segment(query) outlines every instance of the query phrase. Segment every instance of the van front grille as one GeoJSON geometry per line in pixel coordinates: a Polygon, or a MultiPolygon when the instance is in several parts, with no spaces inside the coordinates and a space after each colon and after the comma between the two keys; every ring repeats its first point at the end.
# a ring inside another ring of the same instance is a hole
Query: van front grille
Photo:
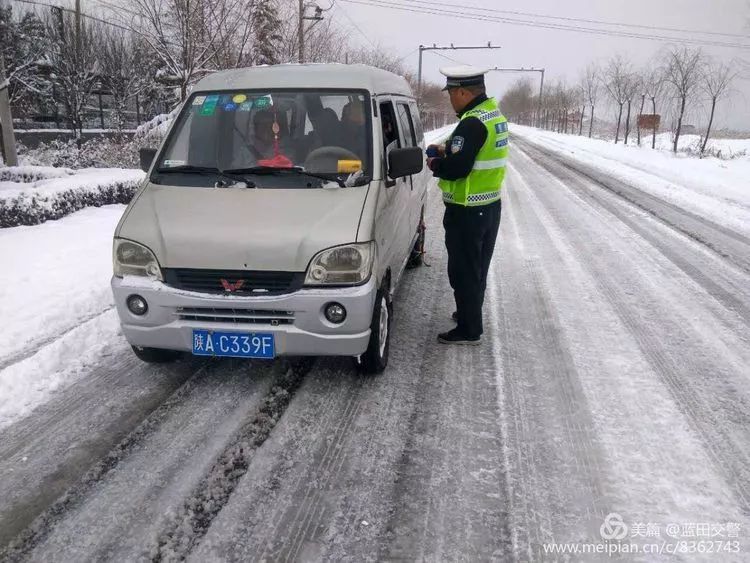
{"type": "Polygon", "coordinates": [[[182,320],[202,322],[232,323],[239,324],[268,324],[274,326],[289,325],[294,323],[294,311],[288,311],[225,308],[194,307],[177,308],[177,316],[182,320]]]}
{"type": "Polygon", "coordinates": [[[291,272],[265,271],[241,271],[165,268],[165,284],[180,289],[197,292],[206,293],[245,295],[279,294],[292,292],[301,288],[304,282],[305,273],[291,272]]]}

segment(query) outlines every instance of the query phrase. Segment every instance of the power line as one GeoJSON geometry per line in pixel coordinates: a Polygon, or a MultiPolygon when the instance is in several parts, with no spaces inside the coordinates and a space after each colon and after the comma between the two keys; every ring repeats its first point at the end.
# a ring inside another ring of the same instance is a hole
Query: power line
{"type": "Polygon", "coordinates": [[[494,8],[488,8],[435,1],[426,2],[425,0],[406,0],[407,3],[416,4],[427,4],[430,6],[441,6],[455,9],[457,8],[477,11],[481,13],[491,12],[495,13],[534,18],[540,18],[579,23],[583,23],[608,26],[613,26],[638,29],[645,29],[655,31],[662,31],[678,33],[697,34],[720,36],[738,39],[747,39],[747,36],[742,34],[691,29],[658,26],[601,20],[551,15],[518,11],[502,10],[494,8]]]}
{"type": "MultiPolygon", "coordinates": [[[[11,0],[9,1],[44,7],[52,9],[58,9],[66,13],[76,14],[75,10],[68,8],[40,2],[33,0],[11,0]]],[[[80,13],[81,17],[85,18],[126,31],[131,32],[130,28],[113,23],[100,18],[83,13],[80,13]]]]}
{"type": "Polygon", "coordinates": [[[464,62],[453,58],[441,53],[437,51],[432,51],[433,54],[458,64],[464,65],[468,64],[464,62]]]}
{"type": "Polygon", "coordinates": [[[530,21],[497,16],[474,14],[468,14],[464,12],[447,9],[430,8],[425,6],[406,5],[387,0],[341,0],[349,3],[375,7],[387,8],[414,13],[431,15],[446,16],[462,19],[495,23],[505,23],[512,25],[576,32],[607,36],[674,42],[686,44],[724,47],[742,49],[750,49],[750,44],[730,43],[711,40],[692,39],[666,36],[644,34],[626,31],[608,30],[560,24],[530,21]]]}
{"type": "Polygon", "coordinates": [[[341,4],[339,4],[337,9],[341,11],[341,12],[360,33],[374,49],[378,49],[377,45],[369,38],[359,26],[348,14],[341,4]]]}

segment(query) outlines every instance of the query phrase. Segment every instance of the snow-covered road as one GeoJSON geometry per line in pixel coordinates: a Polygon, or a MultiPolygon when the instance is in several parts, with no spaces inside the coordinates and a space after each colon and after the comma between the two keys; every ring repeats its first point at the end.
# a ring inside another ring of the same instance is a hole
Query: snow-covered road
{"type": "MultiPolygon", "coordinates": [[[[737,540],[740,552],[725,551],[706,560],[746,561],[750,544],[750,246],[746,233],[626,182],[628,165],[615,177],[590,163],[549,149],[531,135],[516,135],[504,198],[501,237],[488,286],[485,341],[481,347],[444,347],[435,342],[435,333],[449,326],[453,303],[448,285],[437,189],[432,195],[428,218],[428,267],[408,272],[396,297],[390,367],[380,378],[358,377],[346,359],[286,360],[269,363],[185,360],[159,369],[139,363],[115,333],[109,334],[105,355],[59,388],[26,417],[0,429],[0,548],[8,559],[43,561],[126,560],[256,561],[389,560],[421,561],[556,560],[569,558],[545,552],[545,544],[601,543],[601,523],[613,511],[630,527],[623,541],[644,544],[646,523],[653,534],[648,541],[737,540]],[[700,537],[704,524],[723,536],[700,537]],[[666,535],[677,524],[679,538],[666,535]]],[[[696,560],[695,554],[659,558],[640,554],[625,560],[696,560]]]]}

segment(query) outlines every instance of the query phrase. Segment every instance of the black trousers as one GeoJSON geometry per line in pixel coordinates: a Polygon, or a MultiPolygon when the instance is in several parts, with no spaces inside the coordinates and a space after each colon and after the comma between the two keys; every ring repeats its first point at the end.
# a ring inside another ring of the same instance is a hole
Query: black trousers
{"type": "Polygon", "coordinates": [[[448,273],[450,284],[454,291],[459,332],[465,337],[477,337],[483,333],[482,312],[488,273],[500,224],[501,212],[501,200],[490,204],[476,207],[468,207],[447,203],[443,221],[448,258],[448,273]]]}

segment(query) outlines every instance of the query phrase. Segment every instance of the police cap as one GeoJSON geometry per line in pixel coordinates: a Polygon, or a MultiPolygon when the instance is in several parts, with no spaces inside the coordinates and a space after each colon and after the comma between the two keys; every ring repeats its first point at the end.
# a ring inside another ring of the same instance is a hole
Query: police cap
{"type": "Polygon", "coordinates": [[[466,65],[461,66],[447,67],[440,68],[440,73],[447,77],[447,83],[443,91],[454,88],[476,86],[484,86],[484,76],[490,69],[477,67],[466,65]]]}

